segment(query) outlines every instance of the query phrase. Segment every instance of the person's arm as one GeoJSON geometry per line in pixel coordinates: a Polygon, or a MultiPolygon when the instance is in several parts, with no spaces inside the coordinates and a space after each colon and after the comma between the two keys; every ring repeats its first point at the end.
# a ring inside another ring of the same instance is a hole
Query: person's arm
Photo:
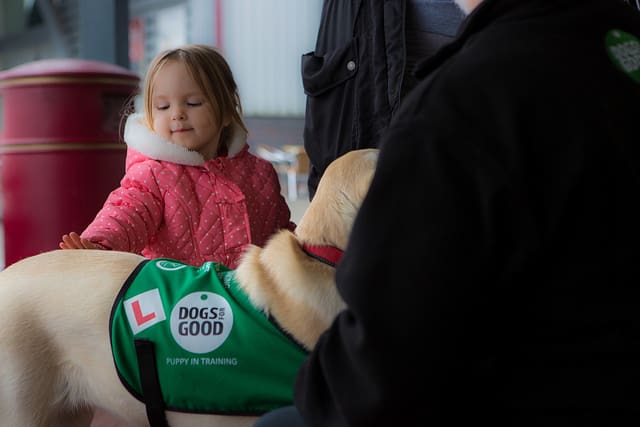
{"type": "Polygon", "coordinates": [[[107,249],[139,253],[157,232],[163,219],[164,205],[162,194],[155,178],[154,162],[145,162],[134,165],[121,181],[121,186],[110,193],[103,206],[94,219],[87,227],[78,238],[71,238],[70,234],[61,241],[61,248],[66,249],[107,249]]]}
{"type": "MultiPolygon", "coordinates": [[[[414,127],[392,131],[384,141],[393,142],[383,146],[373,183],[356,220],[350,242],[336,274],[337,285],[348,307],[323,336],[299,372],[295,390],[295,404],[310,426],[361,426],[394,425],[401,419],[428,423],[448,415],[440,411],[457,398],[466,406],[483,385],[472,375],[475,356],[482,353],[491,340],[485,332],[492,322],[492,316],[475,316],[477,307],[486,307],[493,293],[483,287],[491,267],[491,251],[484,232],[482,200],[476,192],[484,191],[473,170],[484,165],[474,152],[449,147],[444,137],[438,143],[416,122],[414,127]]],[[[461,141],[468,140],[468,135],[459,135],[461,141]]]]}

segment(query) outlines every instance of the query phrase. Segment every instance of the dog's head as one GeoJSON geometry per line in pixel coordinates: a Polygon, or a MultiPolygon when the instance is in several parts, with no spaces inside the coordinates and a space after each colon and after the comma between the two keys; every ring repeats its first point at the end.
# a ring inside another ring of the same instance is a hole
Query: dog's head
{"type": "Polygon", "coordinates": [[[329,245],[345,249],[355,217],[368,190],[376,166],[379,149],[361,149],[348,152],[335,160],[327,167],[320,181],[313,199],[301,219],[296,229],[296,234],[301,241],[321,245],[329,245]]]}
{"type": "Polygon", "coordinates": [[[308,349],[313,347],[321,333],[328,328],[335,317],[345,306],[335,286],[335,268],[311,256],[303,250],[303,245],[320,246],[331,246],[338,249],[345,249],[354,220],[367,192],[376,167],[378,149],[362,149],[349,152],[331,163],[321,178],[316,194],[301,219],[294,234],[287,230],[282,230],[274,235],[264,247],[250,246],[236,271],[240,287],[246,292],[253,304],[274,317],[280,325],[308,349]]]}

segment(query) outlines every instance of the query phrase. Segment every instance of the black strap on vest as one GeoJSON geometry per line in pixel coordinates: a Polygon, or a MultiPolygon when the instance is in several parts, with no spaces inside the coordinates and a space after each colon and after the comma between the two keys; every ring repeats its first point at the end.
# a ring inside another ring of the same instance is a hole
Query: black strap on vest
{"type": "Polygon", "coordinates": [[[138,362],[141,385],[144,402],[146,407],[147,417],[151,427],[169,427],[166,417],[164,401],[162,395],[158,378],[154,345],[151,341],[143,339],[135,339],[134,341],[138,362]]]}

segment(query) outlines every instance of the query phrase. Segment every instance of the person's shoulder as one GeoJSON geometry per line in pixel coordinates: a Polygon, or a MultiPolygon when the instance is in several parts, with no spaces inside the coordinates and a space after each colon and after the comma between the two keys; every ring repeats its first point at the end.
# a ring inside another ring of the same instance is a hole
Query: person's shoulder
{"type": "Polygon", "coordinates": [[[170,161],[155,159],[133,149],[129,149],[127,153],[126,170],[125,175],[129,178],[138,180],[143,179],[152,179],[157,180],[160,175],[183,175],[185,169],[194,167],[170,161]]]}
{"type": "Polygon", "coordinates": [[[235,162],[239,164],[241,163],[251,167],[259,167],[272,166],[272,164],[267,160],[263,158],[252,152],[249,145],[245,145],[245,146],[241,151],[231,158],[235,162]]]}
{"type": "Polygon", "coordinates": [[[230,157],[222,157],[218,160],[224,167],[225,173],[231,176],[234,175],[241,175],[252,179],[261,180],[266,177],[277,176],[275,168],[273,164],[267,160],[260,157],[250,151],[250,147],[247,145],[241,151],[230,157]]]}
{"type": "Polygon", "coordinates": [[[137,170],[154,168],[158,162],[144,153],[130,147],[127,150],[126,160],[126,164],[125,169],[128,174],[131,169],[137,170]]]}

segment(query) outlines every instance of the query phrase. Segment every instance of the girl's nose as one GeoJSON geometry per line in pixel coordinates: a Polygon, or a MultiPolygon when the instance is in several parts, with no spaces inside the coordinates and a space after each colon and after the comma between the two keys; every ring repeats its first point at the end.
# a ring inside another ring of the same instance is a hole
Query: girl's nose
{"type": "Polygon", "coordinates": [[[183,110],[181,108],[177,108],[172,111],[172,120],[181,120],[185,119],[185,115],[183,110]]]}

